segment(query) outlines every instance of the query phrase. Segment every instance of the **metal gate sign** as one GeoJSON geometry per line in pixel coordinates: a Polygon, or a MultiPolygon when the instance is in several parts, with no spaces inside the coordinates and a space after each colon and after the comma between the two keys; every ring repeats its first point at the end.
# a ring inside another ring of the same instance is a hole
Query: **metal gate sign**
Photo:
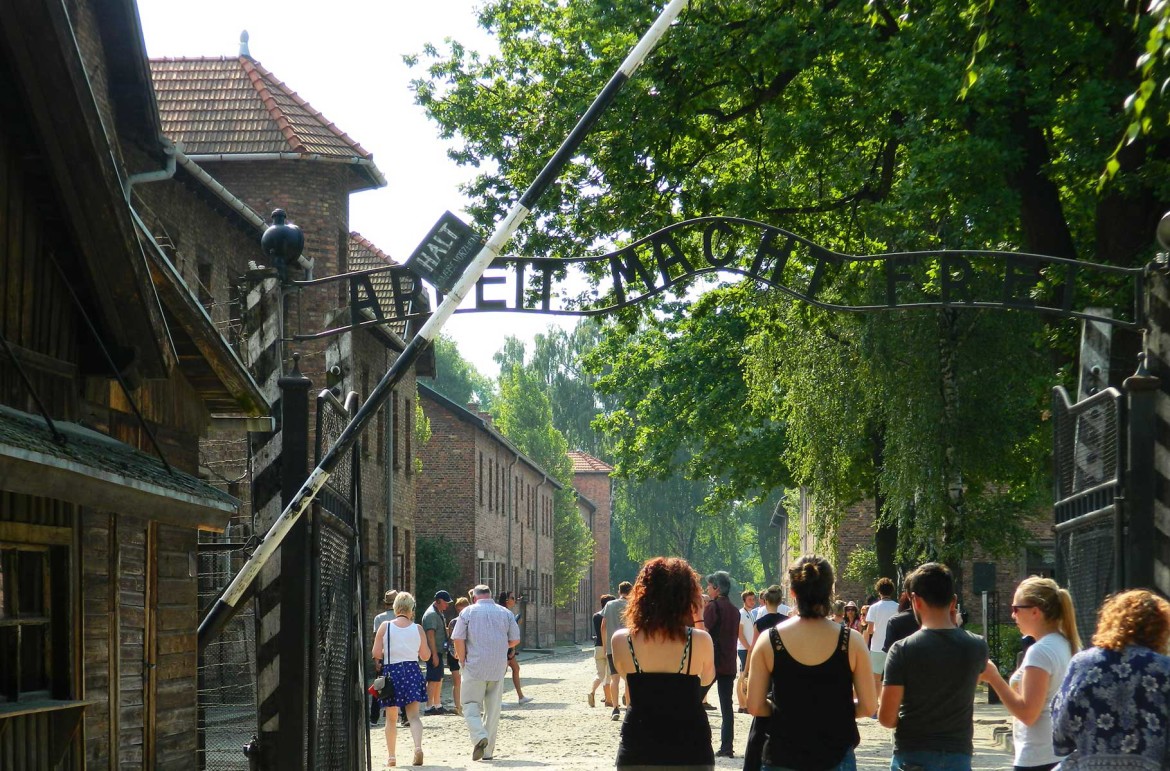
{"type": "Polygon", "coordinates": [[[408,260],[406,266],[415,274],[429,282],[443,293],[447,294],[481,249],[484,242],[472,228],[447,210],[439,219],[408,260]]]}
{"type": "MultiPolygon", "coordinates": [[[[588,316],[611,312],[666,292],[681,296],[704,274],[738,275],[824,309],[852,312],[882,311],[913,308],[985,308],[1022,310],[1091,320],[1107,325],[1136,329],[1143,323],[1143,267],[1130,268],[1034,254],[979,250],[944,250],[857,255],[838,253],[783,229],[741,218],[706,217],[676,223],[609,253],[572,259],[497,256],[456,312],[497,311],[588,316]],[[1132,292],[1136,306],[1129,312],[1078,310],[1077,283],[1132,292]]],[[[411,301],[419,288],[412,272],[435,287],[437,303],[450,291],[450,285],[480,243],[471,228],[448,212],[440,219],[404,267],[394,266],[318,279],[313,284],[348,280],[353,311],[351,325],[295,337],[302,339],[327,336],[375,323],[426,316],[417,309],[428,304],[411,301]]]]}

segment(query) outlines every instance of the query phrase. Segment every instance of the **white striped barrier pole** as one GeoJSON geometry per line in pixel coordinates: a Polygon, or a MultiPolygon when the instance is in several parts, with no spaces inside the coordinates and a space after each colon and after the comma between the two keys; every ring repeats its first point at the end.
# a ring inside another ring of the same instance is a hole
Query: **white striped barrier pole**
{"type": "Polygon", "coordinates": [[[538,199],[559,174],[619,91],[651,52],[689,1],[672,0],[634,47],[526,191],[497,225],[494,232],[435,311],[387,371],[343,431],[269,530],[253,554],[228,585],[201,622],[198,629],[198,643],[200,651],[216,637],[231,618],[250,587],[300,516],[308,509],[338,463],[353,446],[377,411],[389,397],[394,387],[436,337],[442,327],[527,216],[538,199]]]}

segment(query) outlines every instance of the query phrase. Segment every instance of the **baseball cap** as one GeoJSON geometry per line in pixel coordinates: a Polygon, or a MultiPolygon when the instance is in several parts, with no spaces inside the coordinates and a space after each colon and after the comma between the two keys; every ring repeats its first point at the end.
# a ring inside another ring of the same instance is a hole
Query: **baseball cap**
{"type": "Polygon", "coordinates": [[[434,598],[436,600],[441,600],[449,603],[453,601],[451,596],[446,590],[440,590],[435,593],[434,598]]]}

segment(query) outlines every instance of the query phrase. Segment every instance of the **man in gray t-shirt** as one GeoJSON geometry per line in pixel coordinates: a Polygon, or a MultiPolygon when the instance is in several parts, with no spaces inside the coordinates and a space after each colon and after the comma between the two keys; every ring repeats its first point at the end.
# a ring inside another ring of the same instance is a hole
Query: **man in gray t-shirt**
{"type": "Polygon", "coordinates": [[[607,603],[602,612],[601,637],[605,648],[610,684],[610,692],[613,703],[612,719],[620,720],[618,686],[621,679],[614,666],[611,645],[612,635],[619,630],[626,628],[625,614],[628,604],[628,597],[632,589],[632,584],[626,580],[619,584],[618,591],[620,597],[607,603]]]}
{"type": "Polygon", "coordinates": [[[446,714],[441,704],[441,690],[444,673],[444,659],[447,634],[444,613],[452,601],[451,595],[446,590],[440,590],[435,593],[433,602],[426,610],[421,621],[421,626],[426,636],[431,655],[426,664],[426,676],[427,706],[423,714],[431,715],[446,714]]]}
{"type": "Polygon", "coordinates": [[[940,563],[928,563],[921,566],[908,577],[913,609],[922,622],[921,630],[891,645],[885,665],[883,694],[880,703],[878,718],[883,726],[895,729],[892,767],[969,769],[973,752],[973,709],[974,691],[988,659],[988,647],[984,640],[958,628],[953,578],[948,568],[940,563]]]}

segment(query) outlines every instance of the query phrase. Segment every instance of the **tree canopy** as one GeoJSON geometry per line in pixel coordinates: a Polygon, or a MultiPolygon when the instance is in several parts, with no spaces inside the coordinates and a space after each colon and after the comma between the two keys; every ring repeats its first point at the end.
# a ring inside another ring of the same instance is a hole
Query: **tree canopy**
{"type": "MultiPolygon", "coordinates": [[[[710,214],[763,220],[845,253],[940,249],[1005,249],[1133,266],[1150,256],[1155,225],[1170,201],[1170,128],[1153,121],[1116,155],[1113,177],[1100,189],[1097,180],[1110,159],[1150,31],[1120,1],[1058,0],[906,4],[775,0],[701,0],[691,5],[597,126],[513,243],[520,255],[578,257],[684,219],[710,214]]],[[[906,312],[851,318],[801,306],[743,283],[703,295],[694,284],[653,308],[625,312],[609,326],[596,363],[599,389],[618,401],[600,424],[614,437],[615,462],[632,476],[651,479],[677,468],[728,503],[790,483],[811,486],[827,530],[842,503],[869,495],[880,501],[882,523],[898,528],[902,552],[950,557],[978,544],[1003,547],[1016,533],[1010,526],[1034,499],[1043,452],[1046,391],[1067,364],[1074,325],[1044,325],[1023,316],[972,311],[906,312]]],[[[481,171],[468,188],[475,218],[485,227],[499,218],[554,150],[655,14],[659,3],[487,0],[479,19],[499,40],[499,55],[482,55],[456,44],[424,50],[416,98],[453,144],[452,158],[481,171]]],[[[1110,306],[1133,301],[1122,288],[1081,285],[1078,303],[1110,306]]],[[[848,274],[831,291],[855,295],[868,291],[865,276],[848,274]]]]}

